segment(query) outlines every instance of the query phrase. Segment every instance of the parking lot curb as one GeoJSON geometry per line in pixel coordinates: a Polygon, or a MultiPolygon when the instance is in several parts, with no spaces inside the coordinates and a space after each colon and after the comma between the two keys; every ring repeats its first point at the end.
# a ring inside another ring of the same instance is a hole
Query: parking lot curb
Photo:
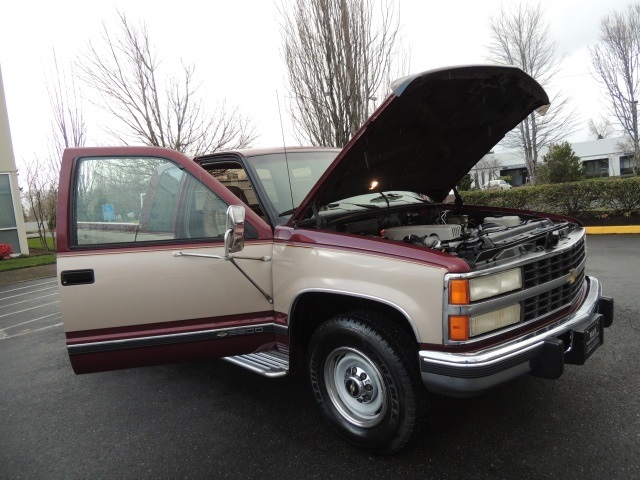
{"type": "Polygon", "coordinates": [[[587,234],[640,234],[640,225],[630,225],[628,226],[589,226],[585,227],[587,234]]]}
{"type": "Polygon", "coordinates": [[[49,265],[30,267],[16,270],[12,270],[4,272],[0,272],[0,286],[10,285],[11,284],[28,281],[45,278],[56,277],[56,264],[49,264],[49,265]]]}

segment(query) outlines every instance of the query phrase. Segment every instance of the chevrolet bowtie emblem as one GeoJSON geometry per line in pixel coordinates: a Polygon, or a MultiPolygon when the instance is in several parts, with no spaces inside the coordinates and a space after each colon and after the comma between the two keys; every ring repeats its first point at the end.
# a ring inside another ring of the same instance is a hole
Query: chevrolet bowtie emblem
{"type": "Polygon", "coordinates": [[[567,283],[569,284],[573,284],[577,279],[578,275],[578,271],[574,268],[569,272],[567,279],[567,283]]]}

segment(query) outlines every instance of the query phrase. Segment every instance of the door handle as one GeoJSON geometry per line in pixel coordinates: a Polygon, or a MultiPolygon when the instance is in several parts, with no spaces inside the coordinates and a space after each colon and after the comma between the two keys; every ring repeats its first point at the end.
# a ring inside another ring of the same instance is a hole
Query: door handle
{"type": "Polygon", "coordinates": [[[61,272],[61,284],[64,286],[91,284],[95,283],[94,270],[92,269],[84,269],[82,270],[69,270],[61,272]]]}

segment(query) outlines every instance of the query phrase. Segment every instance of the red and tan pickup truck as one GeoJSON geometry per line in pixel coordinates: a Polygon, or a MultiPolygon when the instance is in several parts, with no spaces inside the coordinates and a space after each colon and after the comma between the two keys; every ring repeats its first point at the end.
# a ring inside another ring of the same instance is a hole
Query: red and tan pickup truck
{"type": "Polygon", "coordinates": [[[603,341],[603,332],[613,321],[613,300],[603,296],[599,280],[585,275],[585,230],[577,221],[556,215],[464,205],[456,190],[456,203],[442,203],[457,183],[504,135],[535,110],[545,109],[550,100],[539,84],[515,67],[473,66],[440,69],[404,78],[392,84],[392,93],[344,149],[298,148],[222,152],[192,159],[174,151],[150,146],[66,149],[61,168],[58,213],[58,278],[67,349],[76,374],[206,358],[222,358],[271,378],[302,370],[307,373],[317,405],[332,426],[352,444],[377,452],[394,453],[416,434],[424,415],[428,392],[457,396],[473,395],[527,374],[548,378],[560,378],[565,364],[582,364],[603,341]]]}

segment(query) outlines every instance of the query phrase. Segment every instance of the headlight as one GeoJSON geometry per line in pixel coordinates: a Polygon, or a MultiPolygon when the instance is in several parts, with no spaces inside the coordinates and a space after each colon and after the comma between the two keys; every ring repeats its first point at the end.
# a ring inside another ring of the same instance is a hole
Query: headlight
{"type": "Polygon", "coordinates": [[[520,304],[516,304],[502,309],[487,313],[470,317],[469,328],[469,336],[471,337],[479,335],[511,325],[519,322],[521,309],[520,304]]]}
{"type": "Polygon", "coordinates": [[[522,276],[521,269],[518,268],[500,273],[472,279],[469,281],[470,301],[475,301],[491,297],[522,288],[522,276]]]}

